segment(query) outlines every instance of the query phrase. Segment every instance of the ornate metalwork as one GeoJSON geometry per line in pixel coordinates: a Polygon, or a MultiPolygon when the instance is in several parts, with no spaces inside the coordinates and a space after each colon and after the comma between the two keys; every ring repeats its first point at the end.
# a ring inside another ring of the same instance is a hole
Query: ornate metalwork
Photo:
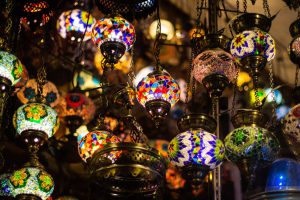
{"type": "Polygon", "coordinates": [[[238,109],[236,115],[232,117],[232,122],[234,127],[236,127],[236,128],[244,125],[245,126],[253,126],[264,127],[267,121],[267,120],[266,116],[259,111],[258,110],[246,109],[240,109],[239,111],[238,109]]]}
{"type": "Polygon", "coordinates": [[[213,74],[204,78],[202,82],[207,91],[209,92],[211,96],[221,96],[224,90],[228,85],[229,83],[228,79],[225,75],[217,74],[213,74]]]}
{"type": "Polygon", "coordinates": [[[186,131],[192,129],[196,129],[200,128],[212,133],[216,130],[216,125],[217,127],[216,121],[211,117],[205,114],[199,114],[193,113],[195,114],[188,114],[178,120],[177,125],[179,129],[181,132],[186,131]]]}
{"type": "Polygon", "coordinates": [[[159,155],[157,150],[141,144],[129,143],[119,143],[117,144],[110,144],[95,153],[90,162],[90,174],[101,187],[113,196],[121,197],[125,197],[128,195],[136,194],[143,195],[155,195],[163,186],[163,181],[166,168],[163,158],[159,155]]]}

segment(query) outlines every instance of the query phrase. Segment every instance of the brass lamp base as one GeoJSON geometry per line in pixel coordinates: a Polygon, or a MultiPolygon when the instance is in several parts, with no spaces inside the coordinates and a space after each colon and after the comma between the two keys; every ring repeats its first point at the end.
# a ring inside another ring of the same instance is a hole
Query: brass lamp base
{"type": "Polygon", "coordinates": [[[100,47],[101,52],[105,59],[107,63],[114,64],[116,64],[119,60],[125,53],[126,49],[126,47],[123,43],[115,41],[108,41],[101,44],[100,47]]]}
{"type": "Polygon", "coordinates": [[[255,13],[245,13],[236,17],[236,18],[233,22],[232,27],[235,32],[236,33],[240,33],[246,30],[259,29],[265,32],[268,32],[270,29],[272,21],[273,20],[264,15],[255,13]]]}
{"type": "Polygon", "coordinates": [[[200,128],[205,130],[211,133],[214,133],[217,125],[215,120],[211,117],[205,114],[200,113],[198,114],[188,114],[179,119],[177,123],[179,130],[182,132],[192,129],[198,129],[200,128]]]}
{"type": "Polygon", "coordinates": [[[237,112],[232,118],[232,123],[235,128],[237,128],[243,126],[253,126],[264,127],[267,121],[267,117],[258,110],[246,109],[241,109],[237,111],[237,112]]]}
{"type": "Polygon", "coordinates": [[[247,56],[241,59],[240,64],[241,62],[241,65],[244,69],[247,72],[253,76],[254,76],[261,72],[265,67],[267,63],[267,59],[264,57],[260,55],[254,55],[250,56],[247,56]]]}
{"type": "Polygon", "coordinates": [[[183,178],[189,182],[191,183],[192,187],[196,188],[202,184],[204,179],[211,170],[207,166],[203,166],[192,164],[185,166],[182,169],[183,178]]]}
{"type": "Polygon", "coordinates": [[[229,82],[228,78],[224,75],[220,74],[212,74],[210,75],[205,77],[202,81],[202,82],[204,86],[211,96],[217,96],[217,97],[221,96],[225,88],[228,86],[229,82]]]}
{"type": "Polygon", "coordinates": [[[158,99],[160,100],[152,100],[146,103],[145,106],[145,107],[147,111],[150,115],[154,122],[156,127],[159,127],[162,121],[163,121],[170,110],[171,106],[169,102],[162,100],[158,99]]]}
{"type": "Polygon", "coordinates": [[[109,144],[102,149],[96,152],[89,162],[89,166],[91,175],[99,186],[105,190],[113,196],[120,197],[125,197],[129,194],[138,195],[153,195],[163,187],[163,183],[166,167],[163,159],[156,150],[145,145],[132,143],[120,143],[116,144],[109,144]]]}
{"type": "Polygon", "coordinates": [[[113,102],[116,104],[127,108],[130,109],[134,106],[134,101],[136,97],[136,96],[135,92],[133,88],[129,86],[127,86],[122,88],[115,93],[114,92],[112,99],[113,97],[113,102]]]}
{"type": "Polygon", "coordinates": [[[253,195],[250,196],[245,199],[249,200],[299,200],[300,198],[300,190],[278,190],[280,191],[263,192],[253,195]]]}
{"type": "Polygon", "coordinates": [[[34,195],[28,194],[19,194],[21,195],[17,195],[16,198],[18,200],[43,200],[41,198],[34,195]]]}
{"type": "Polygon", "coordinates": [[[27,130],[22,132],[21,137],[24,143],[29,146],[35,146],[36,148],[40,148],[48,138],[47,134],[41,131],[33,130],[27,130]]]}

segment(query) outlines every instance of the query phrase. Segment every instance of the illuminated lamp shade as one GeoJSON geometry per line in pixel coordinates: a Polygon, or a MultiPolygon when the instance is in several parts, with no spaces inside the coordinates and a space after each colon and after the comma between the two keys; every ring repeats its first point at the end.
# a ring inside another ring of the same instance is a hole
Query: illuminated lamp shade
{"type": "Polygon", "coordinates": [[[252,80],[249,74],[246,72],[241,71],[241,73],[240,71],[237,78],[237,82],[236,83],[238,87],[242,87],[246,84],[250,82],[252,80]]]}
{"type": "Polygon", "coordinates": [[[300,188],[300,176],[299,178],[300,171],[300,167],[299,163],[294,160],[286,158],[282,158],[275,161],[271,166],[269,170],[266,186],[265,191],[276,191],[299,190],[300,188]]]}
{"type": "MultiPolygon", "coordinates": [[[[265,90],[261,88],[257,88],[258,93],[257,91],[259,101],[262,102],[262,101],[266,96],[266,92],[265,90]]],[[[252,89],[249,94],[250,96],[250,104],[254,105],[255,103],[255,99],[256,99],[255,95],[255,91],[256,90],[252,89]]]]}
{"type": "Polygon", "coordinates": [[[175,166],[179,167],[183,167],[192,164],[200,166],[204,168],[214,169],[222,163],[224,157],[225,151],[224,145],[221,140],[217,139],[215,135],[201,129],[191,130],[179,134],[173,139],[171,141],[168,148],[168,154],[170,162],[175,166]]]}
{"type": "Polygon", "coordinates": [[[288,113],[291,108],[285,105],[281,105],[277,107],[276,110],[275,109],[277,119],[279,120],[285,117],[288,113]]]}
{"type": "Polygon", "coordinates": [[[266,89],[265,90],[266,95],[268,95],[266,101],[270,103],[271,102],[273,101],[273,94],[274,96],[275,94],[275,100],[276,104],[281,104],[282,102],[282,98],[283,100],[281,92],[279,90],[275,90],[274,89],[274,95],[273,92],[270,92],[273,90],[270,88],[268,88],[266,89]]]}
{"type": "Polygon", "coordinates": [[[13,197],[23,199],[27,199],[33,196],[38,198],[32,198],[34,199],[38,199],[45,200],[50,197],[54,189],[54,183],[53,179],[50,174],[39,168],[31,167],[26,167],[15,171],[13,173],[9,179],[9,184],[12,189],[13,187],[12,193],[13,197]]]}
{"type": "Polygon", "coordinates": [[[21,22],[27,24],[32,28],[37,28],[35,27],[43,26],[48,23],[50,19],[53,15],[53,11],[52,11],[48,2],[44,0],[36,0],[38,1],[26,2],[23,6],[23,10],[21,18],[21,22]]]}
{"type": "Polygon", "coordinates": [[[169,166],[166,172],[166,184],[169,189],[173,190],[177,190],[185,187],[185,182],[186,182],[181,175],[180,171],[176,168],[173,166],[169,166]]]}
{"type": "Polygon", "coordinates": [[[95,18],[90,14],[90,17],[88,12],[77,9],[73,9],[75,10],[71,10],[63,12],[60,16],[57,21],[57,30],[59,34],[62,38],[74,41],[80,42],[83,37],[83,41],[87,41],[87,40],[91,39],[91,34],[92,28],[96,22],[95,18]]]}
{"type": "Polygon", "coordinates": [[[187,84],[185,80],[180,78],[180,79],[177,80],[178,83],[180,88],[180,100],[183,102],[187,101],[186,100],[187,95],[189,95],[188,100],[188,102],[191,98],[191,93],[188,94],[187,89],[187,84]]]}
{"type": "MultiPolygon", "coordinates": [[[[18,99],[24,104],[28,104],[27,103],[36,101],[37,91],[37,84],[36,79],[30,79],[26,84],[17,94],[18,99]]],[[[60,96],[58,91],[56,87],[52,82],[48,81],[47,82],[43,87],[43,92],[42,96],[45,98],[46,102],[45,101],[46,104],[51,106],[52,107],[56,106],[59,102],[59,98],[60,96]]]]}
{"type": "Polygon", "coordinates": [[[58,113],[61,118],[65,118],[65,121],[76,121],[76,128],[78,128],[82,123],[86,124],[90,122],[93,118],[95,113],[95,106],[92,100],[85,96],[84,94],[80,93],[68,93],[65,97],[60,100],[60,102],[56,108],[57,108],[58,113]]]}
{"type": "Polygon", "coordinates": [[[155,139],[157,140],[151,140],[149,141],[149,145],[157,150],[158,150],[158,151],[163,157],[167,158],[168,156],[168,148],[169,142],[165,140],[159,139],[155,139]]]}
{"type": "Polygon", "coordinates": [[[133,25],[122,17],[116,16],[111,18],[103,18],[97,21],[92,30],[92,39],[94,43],[95,43],[102,54],[108,62],[116,64],[120,58],[124,55],[125,52],[130,50],[133,45],[135,41],[135,30],[133,25]]]}
{"type": "MultiPolygon", "coordinates": [[[[166,40],[170,40],[174,37],[175,33],[175,30],[173,25],[170,21],[163,19],[161,19],[161,39],[166,40]]],[[[152,22],[149,28],[149,33],[151,38],[154,39],[156,38],[156,33],[158,21],[156,20],[152,22]]]]}
{"type": "MultiPolygon", "coordinates": [[[[129,52],[125,52],[125,53],[120,59],[114,66],[114,68],[121,71],[125,74],[129,73],[131,61],[132,57],[130,53],[129,52]]],[[[103,72],[103,67],[102,69],[101,63],[103,59],[103,54],[102,56],[101,52],[96,52],[94,59],[94,65],[95,65],[97,69],[99,74],[101,75],[103,72]]]]}
{"type": "Polygon", "coordinates": [[[15,94],[26,85],[26,84],[29,79],[28,71],[27,70],[23,64],[23,68],[21,77],[19,81],[14,85],[14,89],[13,93],[15,94]]]}
{"type": "Polygon", "coordinates": [[[99,87],[100,85],[100,80],[90,72],[86,70],[82,70],[78,73],[76,73],[74,74],[73,83],[77,85],[81,90],[85,90],[99,87]]]}
{"type": "Polygon", "coordinates": [[[298,104],[292,108],[284,118],[284,122],[283,131],[284,135],[288,137],[288,140],[292,142],[292,146],[298,145],[298,142],[300,145],[300,104],[298,104]]]}
{"type": "Polygon", "coordinates": [[[153,72],[154,68],[153,66],[148,66],[143,68],[136,74],[134,81],[133,79],[133,83],[136,88],[137,86],[142,79],[152,72],[153,72]]]}
{"type": "Polygon", "coordinates": [[[9,184],[9,179],[11,175],[12,174],[7,174],[8,173],[4,174],[1,174],[0,177],[0,197],[4,197],[5,196],[7,197],[12,196],[12,189],[9,184]]]}
{"type": "Polygon", "coordinates": [[[248,126],[243,126],[235,129],[227,135],[224,141],[226,149],[226,154],[228,159],[236,163],[238,160],[249,159],[256,160],[262,162],[264,161],[267,162],[273,161],[277,154],[279,150],[279,144],[277,138],[270,132],[266,129],[260,127],[248,126]]]}
{"type": "Polygon", "coordinates": [[[193,37],[199,38],[205,35],[205,30],[201,28],[199,33],[197,35],[197,31],[196,33],[197,29],[195,28],[191,29],[189,32],[189,36],[191,40],[193,37]]]}
{"type": "Polygon", "coordinates": [[[31,131],[41,132],[44,136],[43,137],[49,138],[53,136],[58,126],[57,112],[49,106],[46,105],[42,103],[28,103],[18,108],[15,114],[14,119],[14,123],[16,130],[19,135],[25,135],[31,131]]]}
{"type": "Polygon", "coordinates": [[[219,74],[223,75],[228,78],[229,82],[233,81],[237,73],[237,69],[234,64],[232,56],[230,54],[223,50],[219,49],[220,50],[207,50],[203,52],[196,57],[193,62],[194,67],[193,71],[193,75],[198,82],[202,83],[204,78],[205,78],[213,74],[219,74]]]}
{"type": "Polygon", "coordinates": [[[167,73],[163,71],[154,71],[142,79],[137,86],[136,91],[137,89],[137,99],[140,104],[145,107],[148,112],[151,116],[157,126],[159,126],[161,122],[165,117],[169,111],[172,106],[174,106],[179,99],[180,95],[180,89],[176,81],[167,73]]]}
{"type": "Polygon", "coordinates": [[[263,31],[259,30],[247,30],[235,36],[233,40],[232,41],[230,48],[231,53],[238,63],[249,56],[262,56],[265,60],[264,62],[270,61],[274,58],[276,53],[275,42],[271,35],[263,31]]]}
{"type": "MultiPolygon", "coordinates": [[[[107,131],[92,131],[85,135],[78,143],[78,151],[80,156],[84,162],[88,162],[89,159],[93,156],[96,151],[105,147],[105,145],[115,143],[119,143],[120,139],[116,136],[107,131]]],[[[111,158],[116,158],[117,154],[118,153],[114,154],[107,155],[111,158]]]]}
{"type": "Polygon", "coordinates": [[[300,61],[300,36],[299,38],[300,30],[299,31],[300,20],[298,19],[292,23],[289,28],[290,34],[293,39],[290,44],[289,47],[289,52],[290,58],[292,62],[298,65],[300,61]]]}

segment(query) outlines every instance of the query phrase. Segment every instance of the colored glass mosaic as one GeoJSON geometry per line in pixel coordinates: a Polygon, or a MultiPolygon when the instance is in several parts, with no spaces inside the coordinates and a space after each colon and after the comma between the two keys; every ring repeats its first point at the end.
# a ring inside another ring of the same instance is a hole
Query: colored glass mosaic
{"type": "Polygon", "coordinates": [[[26,84],[29,79],[28,71],[27,70],[23,64],[23,69],[21,77],[19,81],[14,85],[14,89],[13,93],[15,94],[23,88],[26,84]]]}
{"type": "Polygon", "coordinates": [[[137,91],[137,99],[141,105],[145,106],[146,103],[152,100],[163,100],[168,102],[172,105],[171,106],[175,105],[178,100],[179,100],[180,94],[180,90],[179,86],[175,80],[168,74],[163,72],[164,73],[158,73],[154,72],[149,74],[141,80],[138,84],[136,89],[137,91]]]}
{"type": "Polygon", "coordinates": [[[103,18],[97,21],[92,31],[92,38],[95,44],[100,48],[101,45],[105,42],[111,41],[115,42],[119,42],[125,45],[127,51],[133,46],[135,39],[135,30],[133,25],[122,17],[116,17],[118,16],[111,18],[103,18]]]}
{"type": "Polygon", "coordinates": [[[13,187],[12,194],[15,197],[21,194],[28,194],[33,195],[39,197],[43,200],[46,200],[52,193],[54,189],[54,182],[51,176],[46,172],[45,171],[38,168],[30,167],[26,167],[13,172],[12,176],[9,179],[9,184],[12,189],[13,187]]]}
{"type": "MultiPolygon", "coordinates": [[[[17,94],[18,99],[24,104],[28,104],[27,103],[36,101],[37,91],[37,84],[36,79],[30,79],[26,84],[17,94]]],[[[59,102],[59,98],[60,96],[58,91],[56,87],[52,82],[48,81],[47,82],[43,87],[43,94],[42,94],[46,101],[46,104],[51,106],[52,107],[56,106],[59,102]]]]}
{"type": "Polygon", "coordinates": [[[168,149],[168,155],[171,163],[176,166],[181,167],[191,164],[196,164],[202,166],[206,166],[212,169],[216,168],[223,160],[225,152],[224,146],[221,140],[217,139],[215,135],[207,132],[203,130],[199,129],[200,130],[193,130],[184,132],[177,135],[170,143],[168,149]]]}
{"type": "Polygon", "coordinates": [[[23,75],[24,77],[24,67],[18,58],[12,54],[9,53],[4,51],[0,51],[0,77],[6,78],[6,79],[10,80],[13,86],[17,84],[22,78],[23,75]]]}
{"type": "Polygon", "coordinates": [[[283,133],[290,138],[290,139],[295,141],[296,142],[300,143],[300,104],[298,104],[292,108],[291,109],[285,117],[284,120],[283,133]]]}
{"type": "Polygon", "coordinates": [[[290,45],[290,51],[292,51],[288,53],[292,53],[298,58],[300,58],[300,37],[298,37],[294,39],[290,45]]]}
{"type": "Polygon", "coordinates": [[[202,83],[202,80],[207,76],[214,74],[221,74],[226,76],[230,82],[234,80],[238,70],[235,65],[232,58],[231,54],[230,54],[223,50],[206,50],[200,54],[195,58],[193,62],[194,68],[192,73],[196,80],[202,83]]]}
{"type": "Polygon", "coordinates": [[[151,140],[149,141],[149,145],[157,150],[158,150],[159,153],[164,157],[168,157],[168,148],[169,142],[165,140],[157,139],[155,140],[151,140]]]}
{"type": "Polygon", "coordinates": [[[271,61],[275,56],[276,52],[275,43],[274,39],[267,33],[260,30],[251,30],[249,31],[245,31],[235,36],[236,37],[232,40],[231,47],[231,54],[238,60],[244,58],[248,56],[257,55],[262,56],[268,60],[266,61],[271,61]]]}
{"type": "Polygon", "coordinates": [[[96,88],[100,86],[100,80],[90,72],[85,70],[81,70],[80,72],[75,74],[74,77],[73,81],[76,86],[79,86],[80,89],[83,90],[89,89],[96,88]]]}
{"type": "Polygon", "coordinates": [[[85,41],[91,39],[91,34],[92,28],[94,25],[96,21],[94,17],[90,14],[90,17],[88,12],[77,9],[73,9],[75,10],[71,10],[63,12],[58,19],[57,24],[57,29],[60,36],[65,39],[68,37],[69,39],[74,40],[80,38],[85,34],[83,40],[85,41]],[[78,34],[74,34],[75,31],[78,34]]]}
{"type": "MultiPolygon", "coordinates": [[[[120,139],[116,136],[107,131],[92,131],[84,136],[78,143],[78,150],[79,154],[83,161],[87,162],[88,159],[91,158],[96,151],[103,148],[106,144],[115,143],[119,143],[120,141],[120,139]]],[[[108,155],[111,157],[116,156],[114,155],[108,155]]]]}
{"type": "Polygon", "coordinates": [[[263,128],[250,126],[246,126],[235,129],[230,133],[226,137],[224,141],[225,142],[226,152],[227,158],[232,161],[236,161],[242,159],[253,158],[262,161],[273,161],[276,157],[279,150],[279,144],[277,139],[272,133],[267,130],[263,128]]]}
{"type": "Polygon", "coordinates": [[[59,103],[56,107],[59,116],[63,118],[69,116],[77,116],[81,117],[84,121],[85,125],[86,124],[92,120],[94,116],[95,112],[95,106],[92,100],[81,93],[68,93],[65,97],[61,99],[59,103]]]}
{"type": "Polygon", "coordinates": [[[173,166],[170,165],[166,171],[166,184],[168,188],[172,190],[176,190],[182,188],[184,188],[185,182],[186,182],[185,179],[183,179],[179,170],[173,166]]]}
{"type": "Polygon", "coordinates": [[[24,131],[31,130],[35,130],[44,132],[48,137],[48,138],[52,137],[56,130],[58,123],[57,114],[55,110],[48,106],[44,104],[40,103],[30,103],[22,106],[18,108],[15,114],[14,118],[14,122],[17,133],[21,135],[24,131]]]}
{"type": "Polygon", "coordinates": [[[0,175],[0,197],[7,196],[12,196],[12,189],[9,184],[8,181],[9,183],[9,179],[11,175],[12,174],[6,174],[8,173],[0,175]]]}

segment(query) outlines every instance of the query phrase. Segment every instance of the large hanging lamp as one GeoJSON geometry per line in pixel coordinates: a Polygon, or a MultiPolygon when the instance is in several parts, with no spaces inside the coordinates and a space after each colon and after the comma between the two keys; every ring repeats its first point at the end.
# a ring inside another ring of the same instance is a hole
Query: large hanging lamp
{"type": "Polygon", "coordinates": [[[185,116],[178,121],[178,127],[182,132],[173,139],[171,141],[168,148],[168,153],[170,161],[172,164],[182,169],[185,179],[191,183],[195,187],[201,183],[208,172],[214,169],[222,163],[224,157],[225,151],[222,141],[218,139],[213,133],[216,128],[216,123],[214,119],[204,114],[190,114],[185,116]]]}
{"type": "Polygon", "coordinates": [[[136,88],[137,92],[137,99],[140,104],[145,107],[147,111],[150,115],[154,121],[157,128],[164,119],[172,106],[174,106],[179,99],[180,95],[180,89],[177,82],[165,71],[159,70],[155,70],[150,73],[139,82],[136,88]]]}
{"type": "Polygon", "coordinates": [[[253,110],[248,109],[244,110],[238,110],[237,114],[233,117],[232,121],[235,128],[232,132],[227,135],[225,139],[226,154],[227,158],[238,165],[245,179],[248,183],[250,188],[253,183],[255,176],[255,171],[256,167],[261,167],[265,165],[270,163],[275,160],[279,151],[279,143],[277,139],[272,132],[268,131],[264,126],[266,123],[266,119],[264,115],[258,110],[253,110]]]}
{"type": "Polygon", "coordinates": [[[232,27],[237,35],[233,39],[231,43],[230,50],[236,61],[250,74],[254,77],[257,77],[260,71],[263,70],[267,63],[274,59],[276,51],[275,46],[275,42],[271,35],[268,34],[273,19],[261,14],[253,13],[245,13],[236,17],[236,18],[233,22],[232,27]]]}
{"type": "Polygon", "coordinates": [[[111,64],[116,64],[120,58],[124,55],[125,52],[130,50],[133,45],[135,41],[135,30],[133,25],[124,18],[117,16],[112,17],[104,18],[97,21],[92,30],[92,39],[99,49],[107,62],[111,64]]]}

